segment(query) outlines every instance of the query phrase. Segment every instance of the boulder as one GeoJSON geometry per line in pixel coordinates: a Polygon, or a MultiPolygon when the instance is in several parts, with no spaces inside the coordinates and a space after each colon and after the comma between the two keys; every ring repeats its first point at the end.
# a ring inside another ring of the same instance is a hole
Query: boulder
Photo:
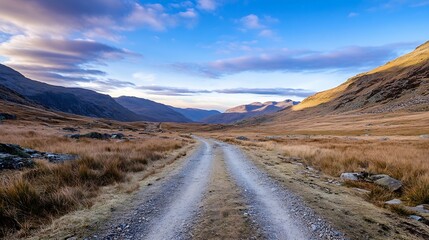
{"type": "Polygon", "coordinates": [[[244,136],[239,136],[235,138],[238,140],[247,141],[250,139],[244,136]]]}
{"type": "Polygon", "coordinates": [[[104,133],[92,132],[90,133],[89,133],[81,135],[82,134],[77,134],[69,135],[69,137],[74,139],[87,138],[103,140],[111,139],[112,135],[104,133]]]}
{"type": "Polygon", "coordinates": [[[76,155],[66,154],[60,154],[48,153],[44,153],[43,156],[45,158],[50,162],[54,162],[55,163],[67,161],[78,159],[76,155]]]}
{"type": "Polygon", "coordinates": [[[23,158],[15,155],[4,153],[0,153],[0,170],[7,169],[20,169],[26,167],[30,167],[34,166],[34,161],[28,158],[23,158]]]}
{"type": "Polygon", "coordinates": [[[16,120],[17,118],[17,116],[12,114],[6,113],[0,113],[0,120],[16,120]]]}
{"type": "Polygon", "coordinates": [[[420,213],[429,213],[429,209],[426,209],[424,205],[419,205],[415,207],[407,207],[407,209],[408,209],[415,212],[420,213]]]}
{"type": "Polygon", "coordinates": [[[76,128],[68,127],[64,127],[62,130],[69,132],[77,132],[78,130],[76,128]]]}
{"type": "Polygon", "coordinates": [[[31,157],[30,154],[26,153],[25,150],[18,145],[12,144],[6,144],[0,143],[0,153],[9,154],[25,158],[27,158],[31,157]]]}
{"type": "Polygon", "coordinates": [[[423,134],[425,135],[420,135],[420,138],[425,139],[429,139],[429,134],[423,134]]]}
{"type": "Polygon", "coordinates": [[[361,173],[342,173],[340,177],[340,178],[344,180],[357,181],[363,179],[363,177],[361,173]]]}
{"type": "Polygon", "coordinates": [[[390,190],[391,191],[396,191],[402,188],[403,185],[402,182],[385,174],[380,174],[378,175],[374,175],[370,177],[370,180],[374,182],[374,183],[378,185],[386,188],[390,190]]]}
{"type": "Polygon", "coordinates": [[[385,204],[390,205],[397,205],[402,204],[402,201],[399,199],[391,199],[393,200],[386,201],[385,204]]]}
{"type": "Polygon", "coordinates": [[[125,138],[125,135],[121,133],[115,133],[111,135],[111,138],[114,139],[121,139],[125,138]]]}

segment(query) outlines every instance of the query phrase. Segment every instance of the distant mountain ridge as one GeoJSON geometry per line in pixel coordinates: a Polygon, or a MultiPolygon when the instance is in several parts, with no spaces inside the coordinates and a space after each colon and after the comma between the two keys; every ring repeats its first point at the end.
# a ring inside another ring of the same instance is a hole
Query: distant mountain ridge
{"type": "Polygon", "coordinates": [[[191,108],[179,108],[167,105],[150,100],[142,98],[125,96],[122,96],[115,99],[118,103],[134,112],[135,113],[142,116],[146,118],[150,118],[154,121],[159,122],[177,122],[182,123],[199,122],[203,119],[210,116],[221,113],[219,111],[213,110],[207,110],[191,108]]]}
{"type": "Polygon", "coordinates": [[[287,99],[289,100],[278,102],[272,101],[263,103],[255,102],[250,104],[242,105],[226,110],[225,113],[220,114],[209,117],[203,120],[203,122],[208,123],[218,123],[228,124],[254,117],[275,113],[298,104],[299,102],[287,99]]]}
{"type": "Polygon", "coordinates": [[[139,115],[157,122],[177,122],[181,123],[192,122],[192,121],[181,114],[175,111],[168,106],[163,104],[146,99],[134,97],[124,96],[120,96],[122,97],[115,98],[115,101],[130,110],[139,115]]]}
{"type": "Polygon", "coordinates": [[[146,121],[150,120],[136,114],[117,103],[110,96],[98,93],[90,90],[78,88],[69,88],[51,85],[26,78],[25,76],[9,67],[0,64],[0,85],[12,90],[29,100],[40,105],[50,109],[74,114],[92,117],[107,118],[122,121],[146,121]]]}

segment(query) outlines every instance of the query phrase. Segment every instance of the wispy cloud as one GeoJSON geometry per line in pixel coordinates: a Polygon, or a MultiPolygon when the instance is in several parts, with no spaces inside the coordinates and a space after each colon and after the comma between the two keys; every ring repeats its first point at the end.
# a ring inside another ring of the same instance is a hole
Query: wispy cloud
{"type": "Polygon", "coordinates": [[[251,94],[256,95],[279,96],[285,96],[306,97],[315,93],[309,90],[302,89],[284,88],[242,88],[220,89],[212,90],[196,89],[180,88],[161,86],[141,86],[136,88],[142,90],[154,95],[180,96],[188,96],[202,94],[218,93],[225,94],[251,94]]]}
{"type": "Polygon", "coordinates": [[[167,8],[160,4],[143,4],[136,0],[68,0],[56,1],[34,0],[30,1],[24,0],[0,0],[0,35],[2,40],[0,46],[0,54],[9,60],[5,62],[33,79],[50,82],[68,82],[72,84],[79,82],[102,81],[109,82],[104,72],[97,69],[100,65],[104,65],[109,61],[139,56],[124,49],[117,48],[105,43],[106,41],[119,41],[122,33],[140,28],[162,31],[180,25],[191,26],[198,20],[198,15],[192,4],[184,3],[177,8],[169,7],[167,8]]]}
{"type": "Polygon", "coordinates": [[[219,5],[218,0],[198,0],[198,8],[202,9],[203,10],[209,11],[213,11],[217,9],[218,5],[219,5]]]}
{"type": "Polygon", "coordinates": [[[306,50],[294,51],[286,49],[282,49],[274,50],[257,55],[249,55],[233,58],[221,59],[203,64],[189,63],[176,63],[171,66],[177,70],[193,74],[197,74],[211,78],[218,78],[226,75],[249,71],[307,71],[330,70],[343,70],[353,68],[365,69],[377,66],[389,60],[398,56],[398,50],[408,49],[416,43],[398,43],[375,47],[367,47],[353,46],[325,52],[306,50]]]}
{"type": "Polygon", "coordinates": [[[238,22],[241,26],[242,31],[255,31],[259,32],[259,36],[268,38],[272,38],[275,36],[275,32],[271,29],[270,29],[269,25],[273,24],[278,22],[279,20],[270,16],[259,17],[259,16],[254,14],[250,14],[246,16],[245,16],[238,20],[238,22]]]}
{"type": "Polygon", "coordinates": [[[96,42],[87,40],[45,39],[47,38],[19,36],[15,36],[8,41],[0,44],[0,55],[4,56],[8,58],[7,64],[21,71],[26,75],[33,78],[57,83],[67,81],[87,82],[96,79],[95,76],[104,76],[105,72],[96,69],[94,66],[103,65],[105,60],[117,60],[132,56],[139,56],[124,49],[120,49],[96,42]]]}

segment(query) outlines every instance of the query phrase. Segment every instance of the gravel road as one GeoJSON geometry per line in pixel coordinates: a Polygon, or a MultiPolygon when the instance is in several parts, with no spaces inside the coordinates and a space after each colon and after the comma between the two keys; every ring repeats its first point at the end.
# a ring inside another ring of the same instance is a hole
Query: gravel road
{"type": "Polygon", "coordinates": [[[113,213],[112,220],[105,224],[97,233],[87,237],[86,239],[148,239],[152,240],[171,239],[192,239],[192,229],[201,214],[200,209],[203,197],[217,192],[207,191],[210,182],[214,159],[218,161],[225,161],[224,171],[231,176],[242,193],[244,200],[249,207],[245,214],[253,222],[252,227],[256,226],[266,239],[344,239],[343,235],[335,230],[326,222],[315,214],[310,208],[306,207],[300,198],[283,188],[266,174],[261,171],[236,147],[225,143],[208,140],[196,137],[200,143],[196,151],[185,159],[181,167],[173,170],[162,179],[140,191],[133,201],[132,207],[125,207],[113,213]]]}
{"type": "Polygon", "coordinates": [[[137,206],[133,209],[125,209],[116,213],[114,219],[110,222],[106,224],[106,228],[101,230],[101,233],[95,234],[86,239],[148,239],[152,240],[171,239],[190,239],[189,230],[192,226],[194,216],[198,213],[200,202],[209,180],[208,176],[210,176],[213,156],[212,144],[205,140],[200,138],[196,138],[201,143],[196,151],[186,159],[182,167],[170,175],[148,187],[138,194],[135,200],[137,206]]]}
{"type": "Polygon", "coordinates": [[[307,207],[299,197],[283,188],[266,174],[257,168],[237,147],[224,143],[219,143],[224,153],[226,163],[228,170],[236,181],[238,185],[243,191],[246,199],[250,207],[248,215],[255,221],[267,239],[345,239],[341,233],[336,231],[326,222],[315,214],[311,209],[307,207]]]}

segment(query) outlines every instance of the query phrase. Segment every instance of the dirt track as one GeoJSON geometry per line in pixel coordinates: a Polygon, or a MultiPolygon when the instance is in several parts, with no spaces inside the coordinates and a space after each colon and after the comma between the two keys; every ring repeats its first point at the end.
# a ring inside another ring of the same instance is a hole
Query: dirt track
{"type": "Polygon", "coordinates": [[[253,164],[238,148],[228,144],[200,138],[196,138],[200,143],[196,151],[186,158],[181,167],[177,168],[158,181],[139,192],[133,202],[132,207],[127,206],[115,212],[111,220],[102,227],[99,232],[88,237],[88,239],[215,239],[344,239],[343,235],[335,230],[325,221],[304,204],[300,198],[283,188],[253,164]]]}

